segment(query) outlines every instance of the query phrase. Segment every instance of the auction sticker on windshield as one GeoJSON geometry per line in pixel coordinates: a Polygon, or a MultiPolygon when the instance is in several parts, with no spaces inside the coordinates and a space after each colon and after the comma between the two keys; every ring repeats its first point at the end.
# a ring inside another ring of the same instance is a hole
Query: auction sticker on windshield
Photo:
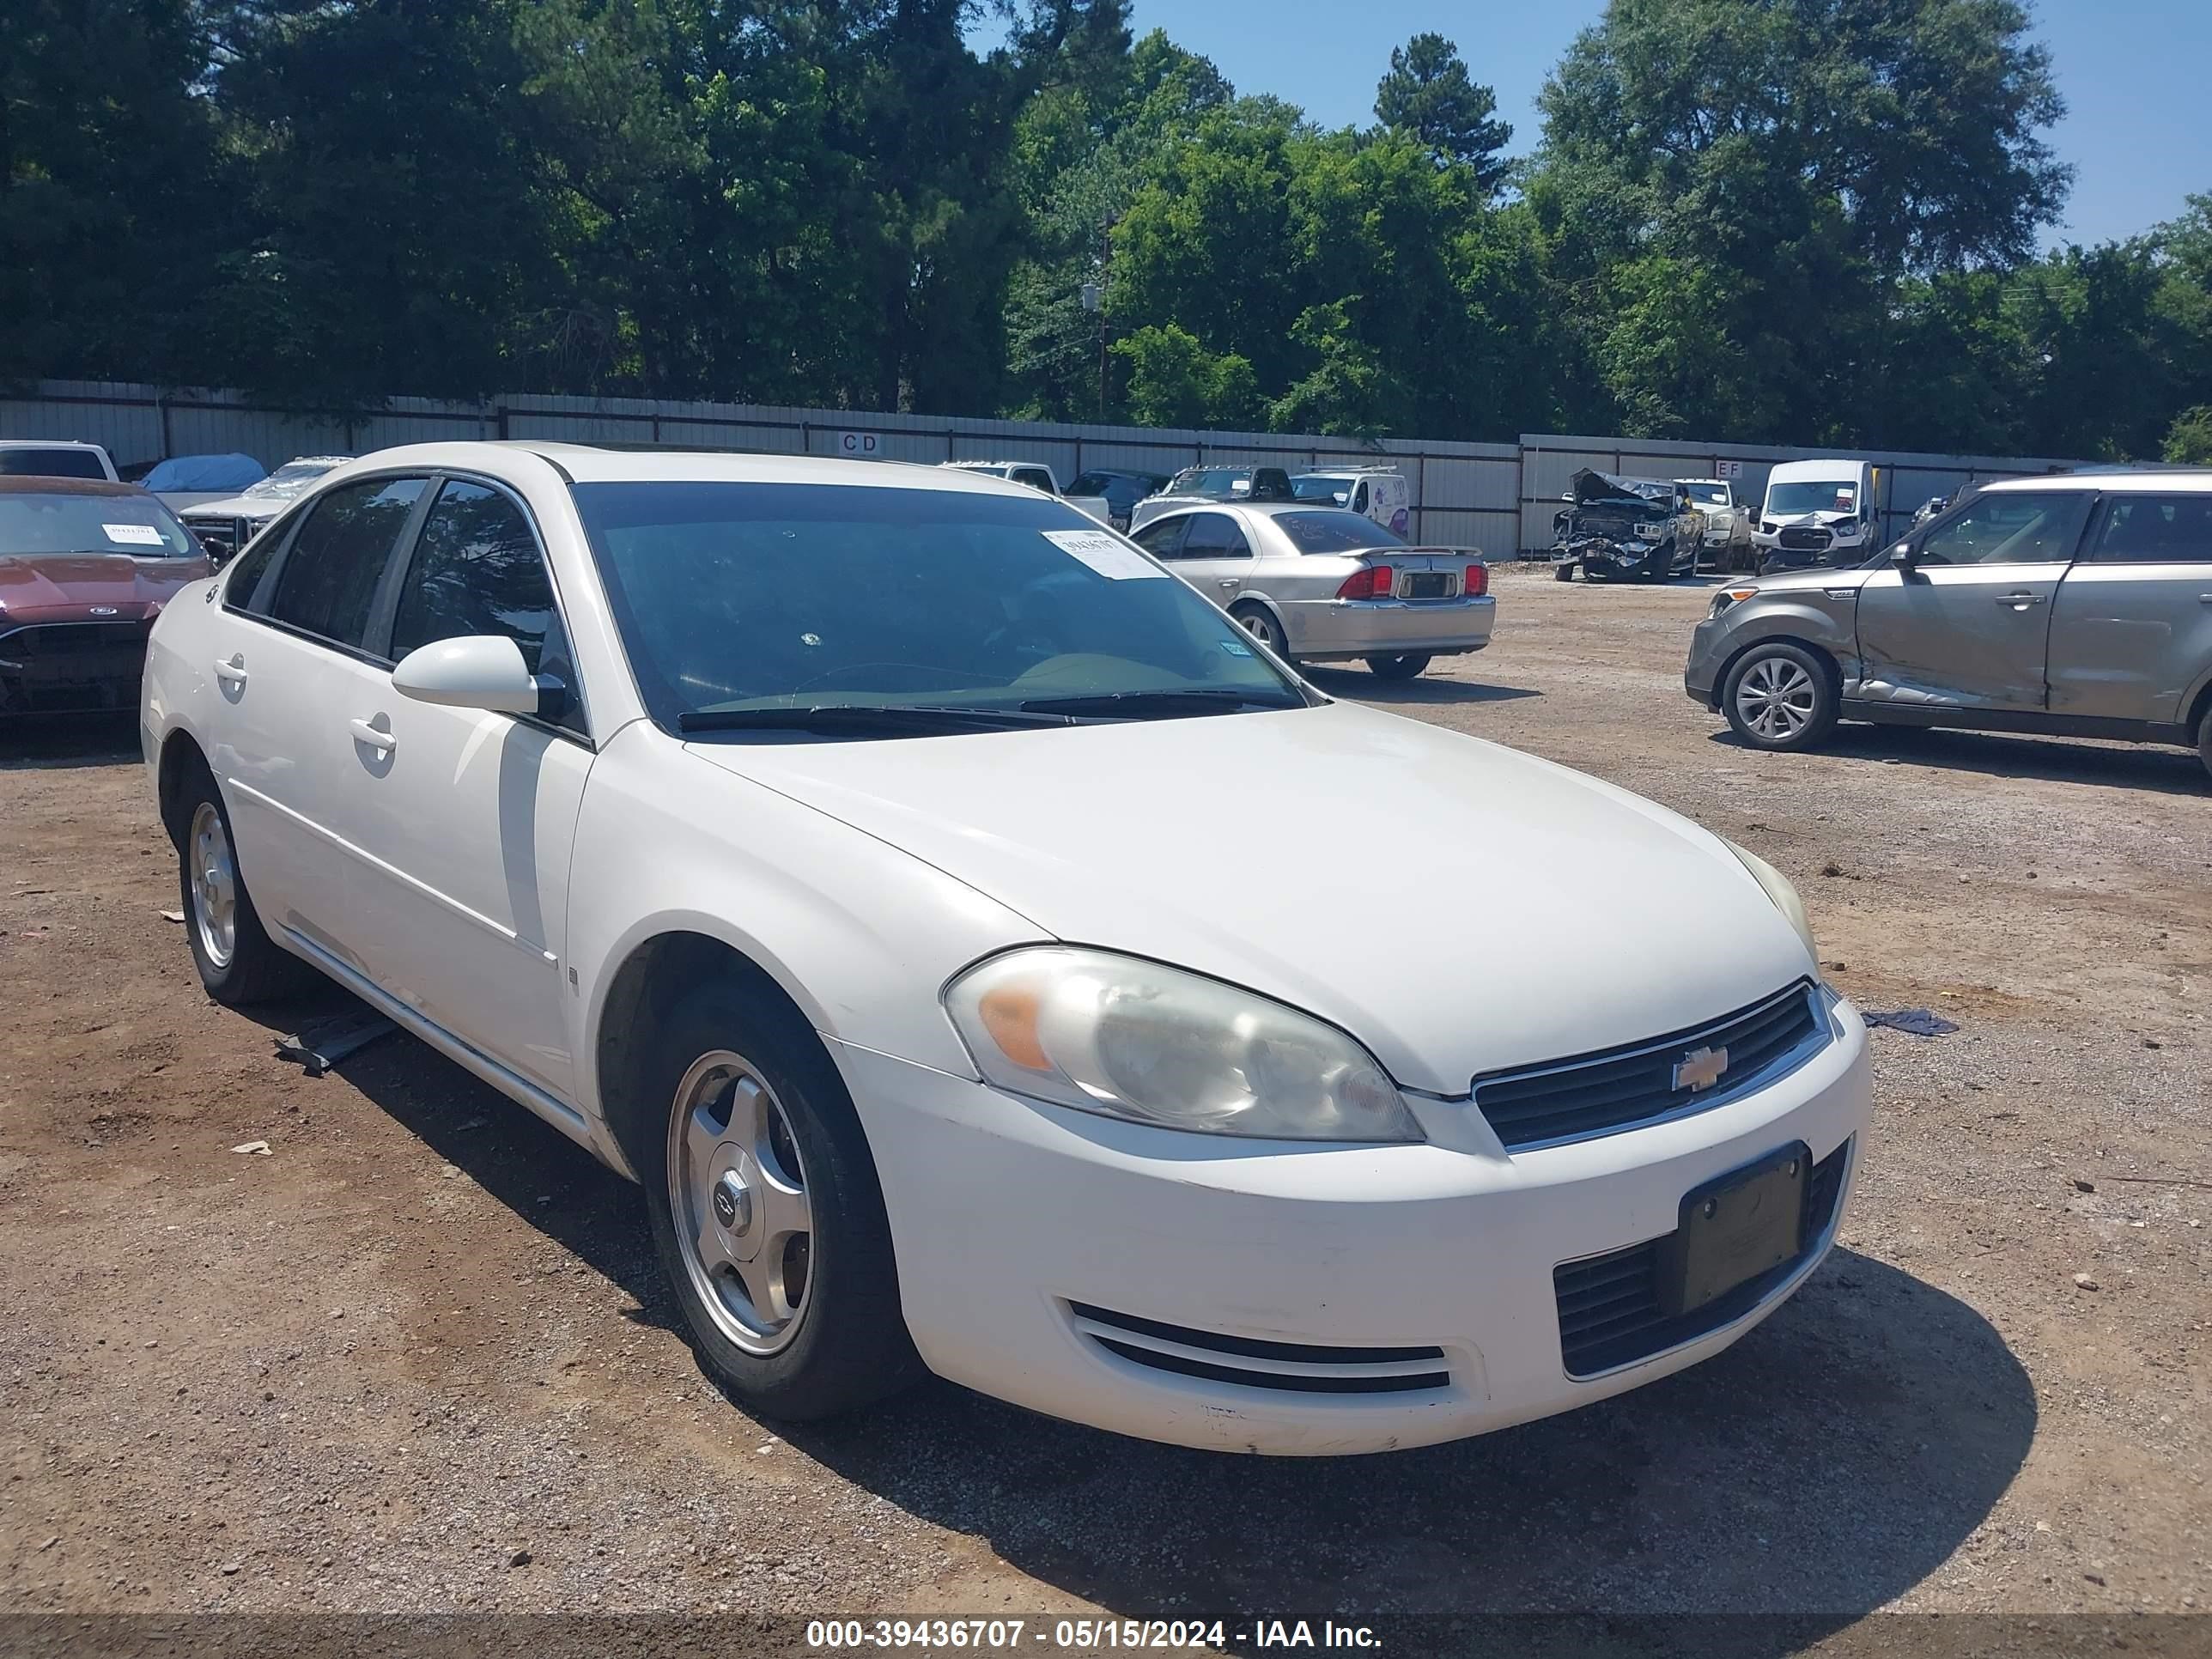
{"type": "Polygon", "coordinates": [[[1115,580],[1166,577],[1169,573],[1152,563],[1115,537],[1106,532],[1077,530],[1041,532],[1046,538],[1103,575],[1115,580]]]}
{"type": "Polygon", "coordinates": [[[159,528],[151,525],[131,524],[104,524],[102,527],[108,539],[115,544],[160,546],[163,544],[159,528]]]}

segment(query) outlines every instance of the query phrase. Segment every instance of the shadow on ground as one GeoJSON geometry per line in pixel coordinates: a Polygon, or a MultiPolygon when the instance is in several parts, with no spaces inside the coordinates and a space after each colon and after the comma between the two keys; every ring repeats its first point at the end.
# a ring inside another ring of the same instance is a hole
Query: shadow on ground
{"type": "Polygon", "coordinates": [[[1382,705],[1444,704],[1478,704],[1541,696],[1542,693],[1531,689],[1424,676],[1409,681],[1388,681],[1362,669],[1334,668],[1314,664],[1300,670],[1313,684],[1331,696],[1382,705]]]}
{"type": "MultiPolygon", "coordinates": [[[[1251,1613],[1396,1621],[1534,1613],[1768,1613],[1791,1616],[1735,1628],[1731,1654],[1786,1653],[1904,1593],[1938,1567],[1984,1520],[2023,1463],[2038,1421],[2032,1383],[1996,1331],[1966,1304],[1879,1261],[1840,1249],[1791,1304],[1720,1358],[1642,1390],[1560,1418],[1441,1448],[1342,1461],[1254,1460],[1156,1446],[1042,1419],[943,1383],[929,1382],[863,1419],[775,1428],[830,1470],[933,1523],[978,1537],[1019,1571],[1134,1618],[1251,1613]]],[[[349,1082],[511,1209],[635,1297],[641,1322],[675,1328],[634,1188],[403,1033],[362,1051],[339,1068],[349,1082]]]]}
{"type": "Polygon", "coordinates": [[[140,762],[142,757],[134,712],[0,718],[0,770],[55,768],[74,769],[140,762]]]}
{"type": "MultiPolygon", "coordinates": [[[[2198,795],[2212,793],[2212,781],[2193,751],[2164,746],[2112,744],[2058,738],[1856,723],[1838,726],[1818,752],[1945,770],[2198,795]]],[[[1713,732],[1712,741],[1756,755],[1729,728],[1713,732]]]]}

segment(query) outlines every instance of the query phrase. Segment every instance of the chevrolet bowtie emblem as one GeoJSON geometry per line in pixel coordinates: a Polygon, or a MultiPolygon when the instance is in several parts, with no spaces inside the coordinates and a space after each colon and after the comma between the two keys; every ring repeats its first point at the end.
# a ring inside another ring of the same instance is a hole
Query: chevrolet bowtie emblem
{"type": "Polygon", "coordinates": [[[1701,1091],[1716,1085],[1729,1065],[1727,1048],[1701,1047],[1686,1053],[1673,1067],[1671,1085],[1674,1090],[1701,1091]]]}

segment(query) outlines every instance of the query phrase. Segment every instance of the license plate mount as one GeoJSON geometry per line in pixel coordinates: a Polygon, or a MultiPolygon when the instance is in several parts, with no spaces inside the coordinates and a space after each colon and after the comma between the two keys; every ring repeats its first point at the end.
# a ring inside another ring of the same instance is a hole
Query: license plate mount
{"type": "Polygon", "coordinates": [[[1662,1310],[1673,1317],[1696,1311],[1797,1255],[1812,1163],[1808,1146],[1799,1141],[1700,1185],[1682,1198],[1676,1231],[1661,1243],[1656,1288],[1662,1310]]]}
{"type": "Polygon", "coordinates": [[[1409,574],[1407,580],[1407,597],[1411,599],[1440,599],[1447,596],[1449,578],[1446,573],[1415,571],[1409,574]]]}

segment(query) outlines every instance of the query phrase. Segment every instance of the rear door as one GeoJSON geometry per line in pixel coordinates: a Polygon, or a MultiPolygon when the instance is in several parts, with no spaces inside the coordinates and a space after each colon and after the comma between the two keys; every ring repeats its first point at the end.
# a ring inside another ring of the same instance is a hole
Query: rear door
{"type": "Polygon", "coordinates": [[[2097,498],[2088,490],[1984,493],[1960,511],[1932,525],[1920,539],[1917,564],[1908,573],[1887,566],[1870,574],[1860,592],[1857,617],[1863,678],[1859,696],[1869,701],[2021,710],[2045,708],[2047,648],[2054,600],[2097,498]]]}
{"type": "Polygon", "coordinates": [[[220,642],[209,671],[228,708],[210,732],[216,741],[210,758],[233,821],[240,869],[266,923],[306,939],[356,970],[365,966],[359,945],[362,888],[359,849],[348,836],[348,804],[357,779],[384,763],[349,725],[360,690],[383,672],[366,644],[376,600],[393,547],[419,509],[427,479],[409,476],[370,478],[334,487],[307,507],[303,519],[282,538],[261,542],[227,581],[220,642]]]}
{"type": "Polygon", "coordinates": [[[1172,569],[1201,593],[1226,610],[1237,596],[1251,574],[1254,552],[1241,525],[1231,514],[1218,511],[1201,511],[1188,514],[1186,532],[1172,556],[1172,569]]]}
{"type": "Polygon", "coordinates": [[[2109,495],[2086,560],[2075,565],[2057,591],[2051,629],[2049,678],[2053,712],[2171,724],[2186,717],[2184,698],[2212,669],[2212,493],[2130,494],[2109,495]]]}
{"type": "Polygon", "coordinates": [[[447,477],[440,480],[386,608],[390,620],[371,638],[380,663],[395,662],[424,644],[472,634],[514,638],[534,672],[560,679],[569,695],[545,720],[430,705],[399,696],[383,666],[349,683],[343,714],[351,729],[374,732],[374,763],[357,767],[341,806],[343,836],[356,849],[368,901],[355,937],[371,979],[434,1023],[565,1102],[574,1096],[562,984],[569,858],[584,785],[593,757],[565,629],[533,523],[519,499],[490,481],[447,477]]]}

